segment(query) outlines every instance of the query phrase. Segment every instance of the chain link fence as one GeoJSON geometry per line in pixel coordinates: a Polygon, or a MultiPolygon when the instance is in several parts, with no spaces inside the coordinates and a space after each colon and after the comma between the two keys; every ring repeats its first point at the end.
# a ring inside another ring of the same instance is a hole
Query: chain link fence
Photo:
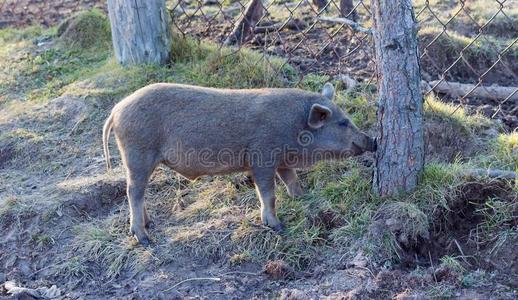
{"type": "MultiPolygon", "coordinates": [[[[236,55],[245,48],[257,50],[261,55],[259,63],[267,63],[276,74],[281,76],[288,65],[296,70],[296,77],[285,81],[286,85],[298,86],[308,77],[319,75],[342,82],[345,87],[368,86],[376,81],[376,75],[371,27],[370,0],[175,0],[167,2],[172,19],[174,31],[180,36],[192,38],[202,43],[207,41],[217,45],[223,55],[236,55]],[[275,57],[284,58],[280,65],[275,57]],[[232,51],[222,51],[229,46],[232,51]]],[[[511,130],[518,128],[518,0],[415,0],[414,13],[419,23],[419,40],[424,93],[455,104],[469,113],[479,112],[489,117],[499,119],[511,130]]],[[[37,0],[0,0],[0,26],[23,26],[36,23],[51,25],[78,10],[96,7],[105,10],[106,1],[90,0],[77,1],[67,0],[41,1],[37,0]]]]}
{"type": "MultiPolygon", "coordinates": [[[[305,0],[283,1],[253,1],[182,0],[170,4],[175,28],[184,35],[189,35],[201,40],[209,40],[220,45],[231,45],[259,50],[267,60],[273,56],[284,57],[290,65],[295,67],[301,76],[295,85],[299,84],[307,74],[324,74],[349,86],[359,83],[371,83],[376,80],[371,26],[370,1],[305,0]]],[[[415,16],[419,22],[419,38],[423,84],[425,95],[434,95],[444,101],[456,103],[470,113],[479,112],[491,118],[498,118],[510,128],[518,128],[518,1],[481,0],[465,1],[414,1],[415,16]]]]}

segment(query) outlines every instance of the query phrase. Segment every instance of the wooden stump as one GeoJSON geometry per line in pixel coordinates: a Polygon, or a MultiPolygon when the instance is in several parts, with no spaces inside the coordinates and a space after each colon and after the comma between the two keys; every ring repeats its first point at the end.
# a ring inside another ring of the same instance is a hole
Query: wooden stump
{"type": "Polygon", "coordinates": [[[166,9],[165,0],[108,0],[108,7],[114,50],[118,63],[125,64],[156,63],[164,63],[169,59],[171,48],[171,37],[169,23],[169,15],[166,9]]]}

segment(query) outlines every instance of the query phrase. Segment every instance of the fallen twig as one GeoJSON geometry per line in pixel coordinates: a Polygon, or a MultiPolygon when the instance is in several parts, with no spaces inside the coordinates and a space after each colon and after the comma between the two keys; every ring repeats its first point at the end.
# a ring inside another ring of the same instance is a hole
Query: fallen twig
{"type": "Polygon", "coordinates": [[[518,101],[518,87],[487,86],[476,86],[476,84],[467,84],[456,82],[442,81],[436,80],[438,81],[432,81],[428,83],[431,89],[436,92],[447,94],[453,97],[463,97],[468,94],[473,97],[486,98],[498,100],[518,101]]]}
{"type": "Polygon", "coordinates": [[[336,23],[349,25],[351,29],[361,32],[369,34],[373,34],[373,30],[371,28],[367,28],[363,27],[358,23],[346,18],[340,17],[330,17],[320,16],[322,17],[318,17],[318,19],[324,21],[332,23],[336,23]]]}

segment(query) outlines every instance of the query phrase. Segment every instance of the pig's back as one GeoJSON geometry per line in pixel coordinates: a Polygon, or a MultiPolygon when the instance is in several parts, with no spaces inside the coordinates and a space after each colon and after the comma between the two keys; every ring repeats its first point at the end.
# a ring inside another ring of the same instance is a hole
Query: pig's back
{"type": "Polygon", "coordinates": [[[273,144],[278,144],[299,131],[304,124],[309,106],[319,95],[296,89],[258,89],[240,90],[218,89],[176,84],[160,83],[147,86],[137,91],[116,105],[114,109],[118,118],[126,124],[133,123],[126,129],[135,133],[139,131],[148,136],[152,133],[148,130],[152,127],[159,140],[167,140],[171,138],[188,146],[199,148],[236,148],[255,143],[259,140],[273,144]]]}

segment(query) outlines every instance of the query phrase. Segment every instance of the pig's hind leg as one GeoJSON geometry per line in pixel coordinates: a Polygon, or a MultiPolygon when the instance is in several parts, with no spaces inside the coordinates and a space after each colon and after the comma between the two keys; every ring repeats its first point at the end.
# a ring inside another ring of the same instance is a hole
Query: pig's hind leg
{"type": "Polygon", "coordinates": [[[145,189],[148,183],[149,178],[157,164],[155,152],[136,150],[125,151],[122,156],[124,164],[126,168],[127,180],[127,193],[130,211],[130,234],[134,235],[139,243],[145,246],[149,245],[149,237],[146,228],[150,221],[145,207],[144,198],[145,189]]]}
{"type": "Polygon", "coordinates": [[[277,171],[278,176],[279,176],[286,186],[288,194],[291,197],[297,197],[302,195],[303,194],[303,190],[302,189],[295,170],[294,169],[286,168],[281,168],[277,169],[277,171]]]}
{"type": "Polygon", "coordinates": [[[266,225],[272,228],[276,231],[280,231],[283,229],[283,225],[279,220],[276,215],[275,202],[275,195],[274,191],[275,187],[275,169],[271,168],[257,168],[252,170],[252,173],[257,193],[260,199],[261,205],[261,219],[264,225],[266,225]]]}

